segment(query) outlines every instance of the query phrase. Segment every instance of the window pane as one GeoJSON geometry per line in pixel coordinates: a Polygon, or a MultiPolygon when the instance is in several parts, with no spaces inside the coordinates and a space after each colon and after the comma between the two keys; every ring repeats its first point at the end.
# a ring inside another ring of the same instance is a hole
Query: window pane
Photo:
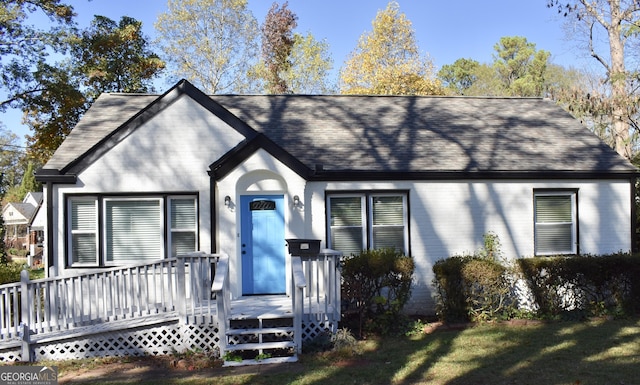
{"type": "Polygon", "coordinates": [[[562,196],[536,196],[536,223],[562,222],[572,222],[571,203],[571,196],[566,195],[562,196]]]}
{"type": "Polygon", "coordinates": [[[405,251],[404,238],[404,227],[396,226],[382,226],[378,227],[374,227],[373,232],[373,249],[391,248],[403,252],[405,251]]]}
{"type": "Polygon", "coordinates": [[[89,231],[95,231],[96,227],[96,200],[73,200],[71,203],[71,215],[72,231],[76,230],[89,231]]]}
{"type": "Polygon", "coordinates": [[[384,196],[380,197],[373,197],[373,225],[402,225],[404,221],[403,204],[403,198],[400,196],[384,196]]]}
{"type": "Polygon", "coordinates": [[[362,197],[332,197],[330,200],[331,226],[362,226],[362,197]]]}
{"type": "Polygon", "coordinates": [[[330,221],[331,243],[329,247],[335,250],[341,251],[344,255],[359,254],[364,247],[363,230],[363,218],[362,207],[363,197],[358,196],[354,197],[330,197],[330,221]]]}
{"type": "Polygon", "coordinates": [[[331,237],[332,243],[330,247],[335,250],[342,252],[346,256],[353,254],[360,254],[363,248],[362,227],[345,227],[339,228],[331,227],[331,237]]]}
{"type": "Polygon", "coordinates": [[[195,251],[196,238],[194,232],[173,232],[172,235],[172,256],[175,256],[188,253],[191,253],[195,251]]]}
{"type": "Polygon", "coordinates": [[[538,224],[536,230],[536,252],[544,254],[559,253],[573,253],[572,234],[572,224],[564,224],[542,225],[538,224]]]}
{"type": "Polygon", "coordinates": [[[160,200],[136,200],[118,201],[108,200],[105,205],[106,231],[106,258],[108,262],[138,261],[148,259],[157,259],[162,258],[162,245],[163,239],[161,223],[160,200]]]}
{"type": "Polygon", "coordinates": [[[186,229],[191,230],[195,229],[196,222],[195,199],[171,199],[171,230],[180,229],[186,229]]]}
{"type": "Polygon", "coordinates": [[[96,262],[97,255],[96,238],[95,234],[72,234],[72,263],[78,263],[95,264],[96,262]]]}

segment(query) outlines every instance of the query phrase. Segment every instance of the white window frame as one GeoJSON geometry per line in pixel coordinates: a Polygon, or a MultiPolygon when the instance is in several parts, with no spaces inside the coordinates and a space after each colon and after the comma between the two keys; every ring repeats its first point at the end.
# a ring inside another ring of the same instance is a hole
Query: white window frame
{"type": "Polygon", "coordinates": [[[329,248],[333,248],[333,241],[331,238],[332,231],[331,218],[331,198],[360,198],[361,204],[362,242],[361,249],[365,250],[369,248],[373,248],[375,242],[374,237],[374,227],[387,227],[390,225],[374,225],[373,215],[374,199],[377,197],[402,197],[403,237],[403,242],[404,250],[399,250],[408,255],[409,251],[409,226],[408,203],[408,192],[404,191],[379,192],[373,191],[371,192],[337,193],[327,193],[327,243],[329,248]]]}
{"type": "Polygon", "coordinates": [[[197,248],[198,240],[198,199],[194,196],[171,196],[167,197],[168,207],[166,211],[167,219],[166,223],[168,228],[167,237],[167,244],[169,248],[169,256],[173,258],[173,245],[174,233],[194,233],[194,250],[198,249],[197,248]],[[194,222],[193,227],[189,228],[172,228],[172,218],[171,213],[172,201],[177,200],[184,200],[189,199],[194,201],[194,222]]]}
{"type": "MultiPolygon", "coordinates": [[[[102,201],[102,226],[102,246],[103,264],[106,266],[115,266],[122,265],[124,262],[118,260],[110,261],[108,259],[108,237],[107,233],[109,229],[107,225],[107,206],[109,202],[129,202],[152,201],[158,202],[159,215],[158,222],[158,236],[160,240],[159,259],[163,259],[166,254],[165,251],[166,244],[164,223],[165,213],[164,199],[160,197],[105,197],[102,201]]],[[[140,261],[151,260],[152,259],[143,259],[140,261]]]]}
{"type": "Polygon", "coordinates": [[[578,205],[577,200],[578,190],[534,190],[534,199],[533,204],[534,216],[533,220],[534,224],[534,255],[539,256],[566,255],[578,255],[578,205]],[[537,222],[537,198],[544,196],[562,196],[571,198],[571,222],[555,222],[541,223],[537,222]],[[538,250],[538,227],[551,226],[556,225],[571,225],[571,250],[565,250],[543,251],[538,250]]]}
{"type": "Polygon", "coordinates": [[[68,210],[67,214],[69,219],[68,228],[69,229],[67,241],[68,253],[68,265],[71,266],[84,267],[82,266],[90,267],[99,266],[100,245],[99,238],[99,230],[98,199],[94,196],[90,197],[86,196],[80,197],[72,197],[69,199],[68,210]],[[92,202],[94,206],[95,216],[94,228],[91,230],[73,230],[72,220],[73,202],[92,202]],[[83,262],[74,262],[73,247],[73,235],[86,235],[88,234],[92,234],[94,235],[96,250],[95,258],[93,263],[83,262]]]}

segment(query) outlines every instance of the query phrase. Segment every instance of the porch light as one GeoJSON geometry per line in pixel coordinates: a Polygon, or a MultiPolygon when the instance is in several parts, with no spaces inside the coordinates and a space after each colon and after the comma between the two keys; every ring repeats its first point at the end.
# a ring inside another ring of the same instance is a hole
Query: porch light
{"type": "Polygon", "coordinates": [[[227,207],[229,207],[231,203],[231,197],[227,195],[226,197],[225,195],[224,201],[224,205],[227,207]]]}
{"type": "Polygon", "coordinates": [[[298,195],[295,195],[293,198],[293,203],[294,207],[297,207],[300,203],[300,199],[298,195]]]}

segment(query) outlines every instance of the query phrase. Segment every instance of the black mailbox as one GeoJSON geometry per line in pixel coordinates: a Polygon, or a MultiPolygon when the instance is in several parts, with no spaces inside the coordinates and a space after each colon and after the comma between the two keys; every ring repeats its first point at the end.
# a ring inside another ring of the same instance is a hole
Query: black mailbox
{"type": "Polygon", "coordinates": [[[310,239],[286,239],[287,245],[288,243],[289,254],[293,256],[314,256],[320,254],[320,240],[310,239]]]}

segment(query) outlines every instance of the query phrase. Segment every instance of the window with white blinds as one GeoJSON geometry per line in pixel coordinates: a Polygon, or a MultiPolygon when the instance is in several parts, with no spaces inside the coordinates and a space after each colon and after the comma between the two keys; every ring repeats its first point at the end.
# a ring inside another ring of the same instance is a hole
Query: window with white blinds
{"type": "Polygon", "coordinates": [[[82,266],[117,265],[164,258],[167,254],[171,256],[197,251],[197,199],[192,196],[122,197],[103,197],[69,197],[69,262],[71,266],[82,266]]]}
{"type": "Polygon", "coordinates": [[[535,250],[536,255],[577,254],[576,192],[539,192],[534,194],[535,250]]]}
{"type": "Polygon", "coordinates": [[[405,250],[405,220],[406,214],[404,208],[404,196],[371,196],[372,218],[372,249],[392,248],[403,251],[405,250]]]}
{"type": "Polygon", "coordinates": [[[394,193],[368,194],[364,193],[348,195],[338,194],[329,196],[328,214],[329,232],[329,247],[342,252],[346,255],[358,254],[365,249],[392,248],[407,253],[408,235],[406,200],[406,194],[399,195],[394,193]]]}
{"type": "Polygon", "coordinates": [[[98,265],[97,234],[97,198],[77,198],[71,200],[69,207],[71,220],[70,225],[71,229],[70,233],[71,257],[72,264],[83,265],[98,265]]]}
{"type": "Polygon", "coordinates": [[[105,247],[106,264],[115,264],[148,260],[159,259],[163,257],[163,231],[160,199],[128,200],[113,200],[109,199],[104,202],[106,242],[105,247]]]}
{"type": "Polygon", "coordinates": [[[365,221],[364,217],[365,207],[363,198],[360,196],[338,196],[329,198],[330,205],[330,236],[329,247],[333,249],[341,251],[344,255],[359,254],[365,247],[365,221]]]}
{"type": "Polygon", "coordinates": [[[170,218],[170,235],[171,255],[175,257],[178,255],[192,252],[196,250],[197,212],[195,199],[183,198],[173,198],[169,200],[170,204],[170,208],[169,212],[170,218]]]}

